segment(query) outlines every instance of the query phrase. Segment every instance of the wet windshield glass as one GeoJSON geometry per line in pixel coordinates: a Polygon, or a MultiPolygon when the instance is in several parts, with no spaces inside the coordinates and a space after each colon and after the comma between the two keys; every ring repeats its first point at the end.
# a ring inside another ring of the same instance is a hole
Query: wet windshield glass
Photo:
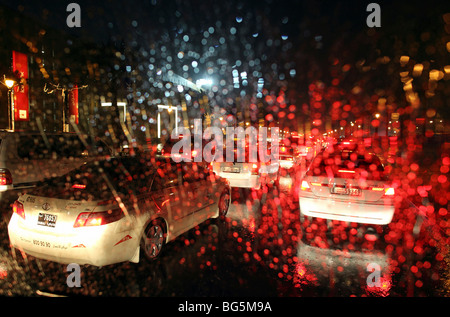
{"type": "Polygon", "coordinates": [[[192,307],[180,298],[241,297],[246,304],[232,306],[234,310],[266,310],[245,297],[280,299],[311,296],[329,297],[348,296],[439,297],[450,296],[450,223],[449,219],[450,139],[450,12],[448,1],[254,0],[201,1],[197,0],[76,0],[70,1],[0,0],[0,296],[151,297],[150,303],[181,312],[192,307]],[[111,200],[125,210],[140,211],[128,214],[107,206],[111,200]],[[166,307],[163,297],[175,298],[166,307]]]}

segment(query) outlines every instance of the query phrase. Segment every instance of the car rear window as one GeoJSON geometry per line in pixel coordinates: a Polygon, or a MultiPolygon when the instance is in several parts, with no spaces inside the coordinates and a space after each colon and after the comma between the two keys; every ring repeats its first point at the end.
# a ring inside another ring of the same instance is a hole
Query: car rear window
{"type": "Polygon", "coordinates": [[[383,166],[380,160],[376,155],[371,153],[361,154],[356,152],[346,151],[331,153],[325,151],[316,156],[310,166],[307,172],[307,176],[325,176],[329,178],[361,178],[369,180],[384,180],[386,177],[383,166]]]}
{"type": "Polygon", "coordinates": [[[291,147],[281,146],[279,152],[280,156],[285,155],[294,155],[294,148],[291,147]]]}
{"type": "Polygon", "coordinates": [[[42,183],[32,194],[65,199],[86,200],[90,201],[92,200],[111,199],[118,195],[141,194],[149,191],[155,170],[152,164],[135,158],[122,158],[120,159],[115,159],[99,161],[87,164],[61,177],[50,179],[42,183]]]}
{"type": "MultiPolygon", "coordinates": [[[[260,144],[250,145],[247,141],[244,145],[244,151],[242,151],[242,144],[238,144],[238,142],[234,142],[233,148],[228,149],[233,151],[233,162],[243,162],[247,163],[262,162],[269,161],[271,157],[271,149],[270,144],[267,144],[265,151],[268,158],[263,160],[260,154],[260,144]],[[254,153],[250,152],[254,151],[254,153]]],[[[227,157],[227,150],[226,143],[224,143],[223,154],[223,161],[229,162],[230,161],[227,157]]]]}
{"type": "Polygon", "coordinates": [[[23,159],[52,159],[74,157],[74,158],[81,157],[85,154],[87,149],[77,135],[69,136],[47,135],[48,136],[36,135],[24,135],[19,137],[19,141],[17,147],[19,157],[23,159]]]}

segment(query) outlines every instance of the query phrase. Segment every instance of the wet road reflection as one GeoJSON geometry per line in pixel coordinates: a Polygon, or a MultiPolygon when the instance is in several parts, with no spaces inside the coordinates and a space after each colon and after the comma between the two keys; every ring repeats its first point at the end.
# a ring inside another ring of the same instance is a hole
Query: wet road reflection
{"type": "MultiPolygon", "coordinates": [[[[331,223],[318,220],[314,226],[300,220],[293,179],[286,177],[279,180],[278,186],[273,185],[257,190],[233,189],[231,206],[225,221],[211,220],[195,228],[168,245],[159,259],[149,263],[143,259],[139,264],[123,263],[100,268],[85,266],[81,268],[81,287],[68,288],[67,279],[70,273],[65,265],[39,260],[10,250],[4,226],[1,231],[0,270],[0,289],[3,295],[15,295],[34,296],[43,292],[62,295],[107,296],[265,296],[282,297],[305,296],[440,296],[445,295],[446,272],[442,271],[437,244],[425,242],[434,240],[419,235],[429,235],[430,230],[424,225],[418,236],[414,236],[403,229],[412,225],[402,218],[392,224],[384,239],[373,241],[357,234],[357,230],[342,223],[331,223]],[[310,238],[306,233],[310,225],[315,229],[314,234],[310,238]],[[351,233],[360,238],[349,244],[351,233]]],[[[401,212],[409,212],[406,202],[401,212]]]]}

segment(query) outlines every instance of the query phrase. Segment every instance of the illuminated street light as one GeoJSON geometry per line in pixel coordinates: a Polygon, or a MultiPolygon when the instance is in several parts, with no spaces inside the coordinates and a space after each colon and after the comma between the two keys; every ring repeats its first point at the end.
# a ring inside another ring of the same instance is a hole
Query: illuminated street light
{"type": "Polygon", "coordinates": [[[6,79],[4,81],[5,86],[9,89],[12,89],[14,87],[15,83],[15,81],[14,80],[6,79]]]}
{"type": "Polygon", "coordinates": [[[208,87],[212,86],[213,83],[211,79],[207,79],[201,78],[203,79],[200,79],[196,81],[196,85],[199,87],[208,87]]]}
{"type": "Polygon", "coordinates": [[[14,131],[15,127],[15,121],[14,96],[14,89],[13,89],[16,85],[16,81],[15,81],[11,79],[7,79],[5,75],[4,74],[4,79],[2,83],[4,85],[8,88],[8,108],[9,126],[10,130],[14,131]]]}
{"type": "Polygon", "coordinates": [[[167,110],[169,114],[171,113],[174,108],[175,110],[175,131],[178,136],[178,108],[176,105],[175,107],[166,105],[158,105],[158,109],[157,126],[157,130],[158,138],[161,138],[161,117],[160,112],[161,114],[161,109],[163,109],[167,110]]]}
{"type": "MultiPolygon", "coordinates": [[[[119,107],[123,107],[123,122],[127,121],[126,120],[126,113],[127,103],[125,102],[117,102],[117,106],[119,107]]],[[[112,102],[101,102],[101,106],[104,107],[110,107],[112,106],[112,102]]]]}

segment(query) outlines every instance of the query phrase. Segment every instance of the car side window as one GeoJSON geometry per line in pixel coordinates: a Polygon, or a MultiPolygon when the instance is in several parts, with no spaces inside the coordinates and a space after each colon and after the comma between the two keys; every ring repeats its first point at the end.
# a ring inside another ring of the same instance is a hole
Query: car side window
{"type": "Polygon", "coordinates": [[[188,184],[192,183],[196,181],[194,175],[194,173],[192,169],[188,164],[185,164],[181,166],[182,172],[182,176],[183,184],[189,183],[188,184]]]}
{"type": "Polygon", "coordinates": [[[161,166],[156,170],[154,178],[151,187],[151,191],[156,191],[161,190],[167,188],[174,187],[179,185],[179,172],[176,165],[167,164],[162,166],[161,166]]]}
{"type": "Polygon", "coordinates": [[[206,180],[209,175],[209,170],[205,167],[200,164],[192,163],[189,163],[182,165],[183,179],[183,183],[187,182],[188,183],[198,182],[199,181],[206,180]]]}

